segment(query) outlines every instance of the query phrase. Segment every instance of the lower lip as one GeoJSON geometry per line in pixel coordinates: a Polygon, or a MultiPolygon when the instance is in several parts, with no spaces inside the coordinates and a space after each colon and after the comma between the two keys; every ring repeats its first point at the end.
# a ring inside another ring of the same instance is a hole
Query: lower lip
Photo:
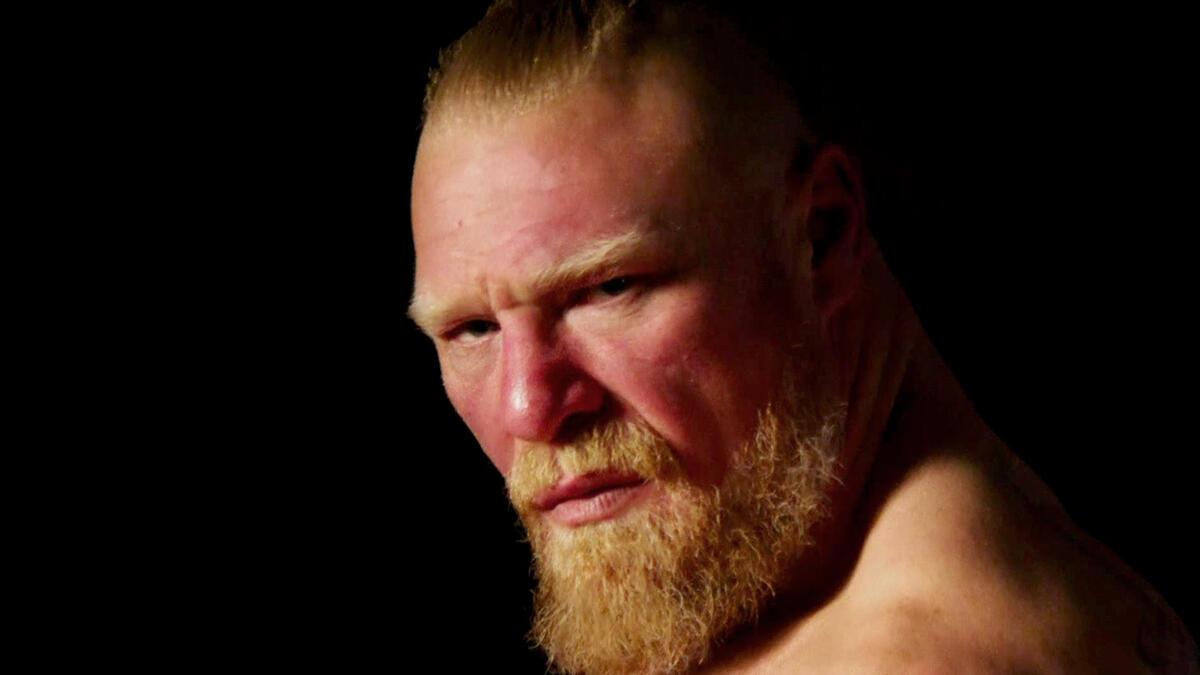
{"type": "Polygon", "coordinates": [[[547,512],[548,516],[558,524],[572,527],[605,520],[616,517],[635,502],[649,488],[647,483],[610,489],[588,497],[563,501],[547,512]]]}

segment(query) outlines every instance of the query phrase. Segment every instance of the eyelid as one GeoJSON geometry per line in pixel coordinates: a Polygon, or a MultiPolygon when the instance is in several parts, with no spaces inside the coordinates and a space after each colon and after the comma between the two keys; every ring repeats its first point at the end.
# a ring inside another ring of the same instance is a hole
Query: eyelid
{"type": "Polygon", "coordinates": [[[462,320],[454,323],[448,328],[440,333],[441,339],[448,342],[476,342],[499,330],[499,324],[492,320],[480,317],[462,320]],[[477,335],[472,333],[470,329],[475,324],[486,324],[487,329],[486,333],[477,335]]]}
{"type": "Polygon", "coordinates": [[[591,302],[604,302],[630,296],[644,285],[647,279],[645,275],[631,274],[616,274],[607,277],[582,289],[578,293],[574,304],[585,304],[591,302]],[[623,286],[617,291],[612,293],[606,292],[603,287],[616,282],[624,282],[623,286]]]}
{"type": "MultiPolygon", "coordinates": [[[[652,280],[652,276],[648,274],[618,274],[598,276],[598,280],[582,287],[570,294],[566,299],[568,306],[608,303],[631,298],[644,289],[652,280]],[[616,292],[605,292],[604,287],[615,282],[624,282],[616,292]]],[[[499,322],[485,316],[477,316],[451,322],[447,328],[437,333],[438,338],[448,343],[477,342],[500,330],[499,322]],[[487,332],[476,335],[471,334],[469,329],[473,324],[486,324],[487,332]]]]}

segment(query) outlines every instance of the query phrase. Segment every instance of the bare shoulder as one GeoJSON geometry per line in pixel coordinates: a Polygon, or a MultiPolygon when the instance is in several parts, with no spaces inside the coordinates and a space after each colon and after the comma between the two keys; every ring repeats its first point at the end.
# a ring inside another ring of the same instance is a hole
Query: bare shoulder
{"type": "Polygon", "coordinates": [[[845,643],[841,654],[830,663],[834,666],[827,672],[856,673],[867,675],[899,674],[904,675],[948,675],[954,673],[974,673],[989,675],[1031,672],[1018,654],[983,647],[975,641],[965,638],[952,624],[952,617],[942,610],[915,602],[907,602],[863,620],[855,636],[845,643]]]}
{"type": "MultiPolygon", "coordinates": [[[[966,617],[959,611],[932,600],[913,597],[900,599],[878,606],[848,604],[829,608],[817,627],[802,638],[791,643],[787,651],[778,655],[768,667],[756,672],[779,673],[888,675],[931,675],[954,674],[1005,675],[1021,673],[1074,672],[1067,670],[1047,670],[1035,655],[1013,640],[992,641],[975,633],[969,626],[979,620],[979,613],[966,617]]],[[[1011,634],[1013,628],[1003,622],[996,622],[997,631],[1011,634]]]]}
{"type": "Polygon", "coordinates": [[[1076,673],[1195,673],[1195,647],[1179,620],[1145,582],[1101,545],[1074,526],[1041,482],[1012,458],[999,453],[980,462],[974,455],[928,465],[897,490],[895,501],[884,507],[868,545],[855,589],[862,600],[850,615],[860,637],[850,641],[843,657],[855,664],[843,672],[1076,673]]]}
{"type": "Polygon", "coordinates": [[[849,578],[832,599],[761,648],[712,672],[762,673],[1017,674],[1198,674],[1195,644],[1179,620],[1144,581],[1070,522],[1055,500],[1031,473],[952,457],[920,467],[894,489],[875,514],[849,578]]]}
{"type": "Polygon", "coordinates": [[[1140,657],[1133,644],[1121,644],[1111,640],[1112,636],[1029,631],[1029,621],[1014,617],[999,617],[989,608],[980,608],[975,611],[953,610],[914,600],[892,607],[872,618],[863,618],[853,636],[842,643],[837,653],[815,672],[840,673],[922,675],[962,674],[999,675],[1107,673],[1133,675],[1168,673],[1188,674],[1191,670],[1157,667],[1140,657]]]}
{"type": "Polygon", "coordinates": [[[1047,571],[1042,574],[1041,593],[1025,604],[1034,609],[1045,604],[1036,601],[1045,597],[1058,598],[1065,609],[1059,612],[1041,610],[1052,618],[1047,625],[1060,631],[1054,635],[1060,645],[1084,644],[1084,649],[1058,648],[1057,653],[1069,654],[1082,672],[1135,672],[1200,675],[1200,659],[1194,639],[1178,616],[1150,584],[1102,543],[1078,527],[1052,498],[1039,497],[1037,493],[1049,494],[1040,480],[1016,456],[1008,456],[1001,488],[1014,487],[1011,491],[1022,499],[1024,505],[1018,512],[1021,519],[1038,523],[1038,530],[1046,542],[1035,547],[1047,571]]]}

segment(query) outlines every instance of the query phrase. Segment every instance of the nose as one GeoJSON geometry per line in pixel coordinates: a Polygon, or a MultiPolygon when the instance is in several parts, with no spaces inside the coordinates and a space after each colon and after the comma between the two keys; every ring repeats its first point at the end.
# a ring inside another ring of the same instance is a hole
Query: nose
{"type": "Polygon", "coordinates": [[[604,404],[605,389],[579,364],[565,344],[553,334],[553,330],[532,316],[526,316],[514,320],[503,329],[503,388],[505,423],[511,437],[528,441],[551,442],[559,438],[567,426],[575,420],[600,410],[604,404]]]}

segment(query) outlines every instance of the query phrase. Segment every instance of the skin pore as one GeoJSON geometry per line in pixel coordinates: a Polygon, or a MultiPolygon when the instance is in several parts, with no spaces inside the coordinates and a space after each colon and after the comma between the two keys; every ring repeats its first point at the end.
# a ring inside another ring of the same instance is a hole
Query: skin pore
{"type": "Polygon", "coordinates": [[[422,139],[413,185],[417,283],[411,314],[436,343],[448,396],[493,463],[508,478],[521,453],[569,445],[590,428],[612,422],[642,424],[664,440],[691,486],[722,486],[778,383],[799,336],[809,333],[809,358],[845,414],[836,481],[827,485],[827,516],[806,533],[810,545],[775,582],[772,597],[752,628],[735,632],[700,666],[713,672],[1079,672],[1142,672],[1136,644],[1145,616],[1161,611],[1156,595],[1072,524],[1047,490],[985,426],[932,346],[867,231],[865,201],[853,164],[838,148],[823,148],[802,174],[791,171],[791,137],[779,156],[757,157],[762,185],[730,186],[697,170],[697,106],[668,78],[644,76],[626,90],[587,86],[544,109],[476,124],[430,125],[422,139]],[[791,229],[790,248],[772,252],[789,260],[794,273],[764,263],[763,250],[746,233],[766,221],[791,229]]]}

